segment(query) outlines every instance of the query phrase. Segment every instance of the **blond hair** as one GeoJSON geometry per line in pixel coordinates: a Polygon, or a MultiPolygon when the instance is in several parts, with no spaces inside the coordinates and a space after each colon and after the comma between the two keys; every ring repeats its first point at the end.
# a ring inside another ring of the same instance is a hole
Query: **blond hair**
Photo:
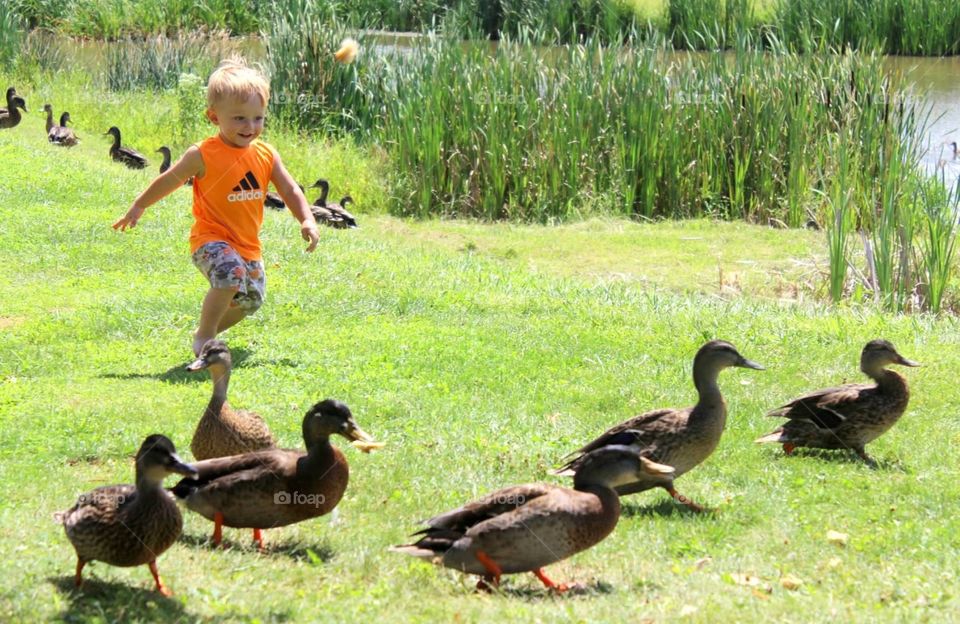
{"type": "Polygon", "coordinates": [[[247,65],[244,59],[238,56],[233,56],[222,61],[210,76],[207,87],[207,103],[209,108],[213,108],[217,104],[227,100],[246,100],[252,94],[257,94],[265,106],[269,102],[270,92],[269,83],[260,71],[247,65]]]}

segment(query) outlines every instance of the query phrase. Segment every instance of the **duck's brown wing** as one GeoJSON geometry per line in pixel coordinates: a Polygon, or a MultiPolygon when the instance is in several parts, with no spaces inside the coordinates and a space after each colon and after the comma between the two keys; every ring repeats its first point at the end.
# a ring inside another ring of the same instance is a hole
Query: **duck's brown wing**
{"type": "Polygon", "coordinates": [[[128,167],[140,169],[146,167],[148,163],[147,158],[132,148],[120,147],[118,151],[122,160],[128,167]]]}
{"type": "Polygon", "coordinates": [[[815,391],[796,398],[786,404],[768,412],[769,416],[785,417],[791,420],[801,420],[808,421],[822,429],[835,429],[847,419],[847,410],[861,400],[863,393],[876,387],[869,384],[848,384],[840,386],[815,391]]]}
{"type": "Polygon", "coordinates": [[[589,443],[567,455],[564,459],[585,454],[603,447],[613,445],[631,445],[643,447],[647,447],[654,443],[659,434],[672,429],[675,416],[684,410],[668,409],[661,409],[647,412],[623,422],[611,428],[589,443]]]}
{"type": "Polygon", "coordinates": [[[534,483],[504,488],[488,494],[482,498],[440,515],[434,517],[426,521],[428,528],[416,534],[430,534],[436,531],[451,531],[462,534],[476,525],[529,504],[532,501],[560,488],[554,485],[534,483]]]}
{"type": "Polygon", "coordinates": [[[200,461],[193,464],[199,475],[195,478],[182,478],[171,490],[178,498],[185,498],[197,490],[209,487],[215,482],[218,488],[229,487],[239,481],[254,479],[259,475],[267,476],[272,475],[281,476],[289,472],[292,465],[295,472],[296,460],[303,456],[302,452],[278,449],[263,451],[200,461]]]}
{"type": "Polygon", "coordinates": [[[125,502],[132,501],[136,491],[136,486],[129,484],[103,486],[80,495],[76,503],[68,510],[54,514],[54,520],[65,525],[69,528],[90,519],[95,519],[99,521],[111,521],[125,502]]]}
{"type": "Polygon", "coordinates": [[[344,228],[354,228],[358,227],[355,217],[348,211],[340,205],[336,204],[331,204],[326,207],[333,215],[334,220],[340,223],[344,228]]]}

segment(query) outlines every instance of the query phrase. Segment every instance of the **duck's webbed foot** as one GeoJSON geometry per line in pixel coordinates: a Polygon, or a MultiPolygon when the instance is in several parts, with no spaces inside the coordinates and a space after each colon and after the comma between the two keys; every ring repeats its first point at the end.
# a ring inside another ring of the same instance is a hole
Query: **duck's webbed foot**
{"type": "Polygon", "coordinates": [[[478,582],[477,586],[477,590],[482,591],[491,591],[499,587],[502,570],[499,565],[490,558],[485,552],[478,550],[475,555],[477,559],[484,567],[487,572],[478,582]]]}
{"type": "Polygon", "coordinates": [[[562,583],[556,583],[546,576],[542,568],[539,568],[532,571],[532,572],[548,589],[557,593],[566,593],[569,589],[569,585],[562,583]]]}
{"type": "Polygon", "coordinates": [[[855,453],[870,467],[874,469],[879,467],[878,463],[870,456],[866,452],[864,446],[859,446],[861,447],[854,448],[855,453]]]}
{"type": "Polygon", "coordinates": [[[668,492],[674,500],[686,506],[695,512],[702,513],[707,511],[707,509],[697,504],[687,497],[681,494],[671,485],[663,486],[668,492]]]}

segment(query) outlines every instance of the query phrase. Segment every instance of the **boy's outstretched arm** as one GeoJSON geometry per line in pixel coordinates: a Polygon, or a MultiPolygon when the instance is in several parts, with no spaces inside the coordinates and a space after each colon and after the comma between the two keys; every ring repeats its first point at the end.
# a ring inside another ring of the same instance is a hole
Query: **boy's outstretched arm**
{"type": "Polygon", "coordinates": [[[309,243],[306,251],[311,252],[315,250],[319,239],[319,234],[315,220],[303,193],[283,165],[279,154],[274,152],[274,163],[271,181],[293,215],[301,225],[301,237],[309,243]]]}
{"type": "Polygon", "coordinates": [[[199,149],[195,146],[191,146],[176,163],[171,166],[167,171],[157,177],[135,200],[125,215],[113,224],[112,228],[122,230],[135,227],[145,209],[184,185],[189,178],[195,176],[201,176],[203,172],[203,161],[199,149]]]}

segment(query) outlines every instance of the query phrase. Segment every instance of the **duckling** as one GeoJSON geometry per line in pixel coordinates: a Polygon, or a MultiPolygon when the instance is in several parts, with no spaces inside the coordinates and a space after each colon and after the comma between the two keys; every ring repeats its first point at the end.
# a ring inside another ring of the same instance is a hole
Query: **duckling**
{"type": "Polygon", "coordinates": [[[77,552],[75,583],[78,588],[82,583],[82,570],[89,561],[98,560],[114,566],[129,567],[147,564],[155,581],[157,590],[166,597],[173,593],[162,583],[155,560],[176,541],[182,530],[182,516],[173,498],[162,487],[164,477],[174,473],[190,477],[197,476],[196,470],[178,458],[173,443],[164,435],[152,434],[145,439],[136,456],[136,484],[104,486],[82,495],[71,509],[54,514],[55,521],[63,524],[66,534],[77,552]]]}
{"type": "Polygon", "coordinates": [[[120,131],[116,126],[112,126],[104,135],[113,135],[113,143],[110,149],[109,153],[112,159],[125,165],[129,168],[136,169],[143,169],[148,165],[148,161],[142,154],[131,148],[121,146],[121,135],[120,131]]]}
{"type": "Polygon", "coordinates": [[[706,460],[717,446],[724,429],[727,415],[726,405],[717,383],[718,375],[724,368],[737,367],[764,370],[762,366],[743,357],[731,343],[714,339],[702,346],[695,356],[693,366],[693,381],[698,393],[698,402],[693,407],[660,409],[644,413],[611,428],[594,440],[568,456],[577,455],[553,474],[568,476],[575,473],[585,454],[608,445],[629,445],[650,460],[673,467],[675,471],[667,475],[646,473],[632,483],[617,485],[616,490],[620,496],[644,491],[654,487],[664,488],[674,499],[697,511],[703,511],[702,507],[676,491],[673,485],[674,480],[706,460]]]}
{"type": "Polygon", "coordinates": [[[898,373],[885,369],[890,363],[914,368],[921,364],[902,357],[890,341],[880,339],[867,342],[861,353],[860,370],[877,383],[871,384],[850,384],[818,390],[799,397],[769,412],[770,416],[784,417],[790,420],[772,432],[756,440],[757,443],[780,443],[788,456],[798,447],[829,449],[851,449],[864,461],[873,467],[877,463],[865,452],[865,445],[880,436],[893,426],[904,412],[909,400],[909,389],[906,379],[898,373]]]}
{"type": "MultiPolygon", "coordinates": [[[[162,161],[159,168],[159,173],[162,174],[166,172],[171,166],[171,149],[167,146],[162,146],[155,151],[162,154],[162,161]]],[[[185,186],[192,186],[193,182],[193,177],[189,177],[184,183],[185,186]]]]}
{"type": "Polygon", "coordinates": [[[0,108],[0,128],[12,128],[18,125],[22,118],[20,111],[28,112],[26,106],[25,100],[21,97],[17,95],[14,87],[8,87],[6,94],[6,98],[7,108],[0,108]]]}
{"type": "Polygon", "coordinates": [[[69,112],[64,111],[60,116],[59,125],[52,126],[48,131],[48,141],[56,145],[71,147],[77,145],[79,140],[72,128],[68,128],[67,123],[71,120],[69,112]]]}
{"type": "Polygon", "coordinates": [[[654,463],[632,448],[621,445],[608,445],[586,453],[576,466],[573,489],[540,482],[505,488],[426,521],[427,527],[414,535],[424,535],[415,543],[391,547],[391,551],[403,553],[469,574],[482,575],[477,588],[498,587],[502,574],[532,572],[547,588],[562,592],[568,589],[568,585],[555,583],[544,574],[542,568],[596,545],[614,530],[619,518],[620,504],[615,488],[651,477],[658,479],[668,478],[675,472],[672,467],[654,463]]]}
{"type": "Polygon", "coordinates": [[[316,221],[338,229],[353,228],[358,227],[355,217],[344,208],[347,204],[353,202],[352,198],[348,194],[342,198],[340,204],[326,202],[329,191],[329,184],[326,179],[320,178],[310,188],[321,188],[321,195],[315,200],[311,209],[316,221]]]}
{"type": "Polygon", "coordinates": [[[345,456],[330,443],[330,435],[338,434],[354,442],[355,446],[365,452],[381,446],[359,428],[347,406],[340,401],[327,399],[310,408],[303,419],[302,428],[306,451],[274,449],[197,462],[194,466],[199,472],[198,477],[182,479],[173,489],[174,494],[185,501],[188,508],[214,522],[213,543],[219,545],[222,538],[222,527],[253,528],[254,541],[263,548],[262,529],[283,526],[321,516],[333,510],[341,499],[348,483],[349,469],[345,456]]]}
{"type": "Polygon", "coordinates": [[[232,368],[232,359],[228,346],[222,341],[214,339],[206,342],[196,360],[185,368],[192,372],[209,369],[213,385],[213,394],[198,424],[191,443],[191,451],[196,461],[242,454],[275,447],[275,440],[261,416],[250,411],[234,411],[226,401],[229,381],[232,368]]]}

